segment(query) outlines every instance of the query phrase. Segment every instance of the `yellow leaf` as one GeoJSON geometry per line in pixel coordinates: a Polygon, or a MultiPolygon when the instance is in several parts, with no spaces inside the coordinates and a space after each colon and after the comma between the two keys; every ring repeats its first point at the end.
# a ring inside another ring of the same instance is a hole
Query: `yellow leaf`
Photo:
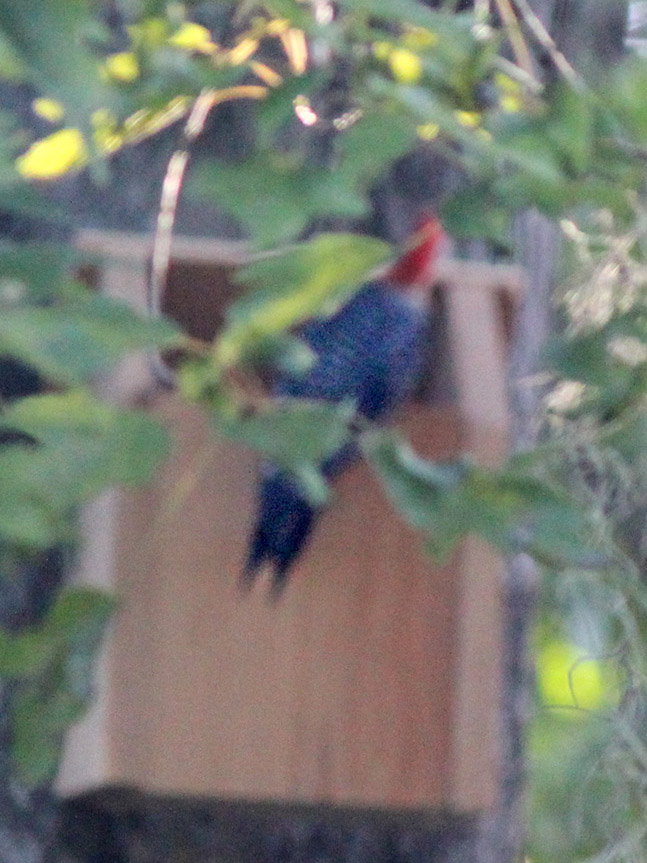
{"type": "Polygon", "coordinates": [[[91,119],[94,132],[94,142],[98,150],[106,154],[114,153],[123,146],[124,140],[118,129],[117,119],[113,113],[107,109],[99,109],[93,113],[91,119]]]}
{"type": "Polygon", "coordinates": [[[599,709],[609,703],[611,688],[605,678],[601,664],[576,645],[563,641],[552,641],[540,651],[537,662],[537,672],[539,688],[545,704],[555,707],[577,707],[589,710],[599,709]]]}
{"type": "Polygon", "coordinates": [[[469,128],[474,128],[478,126],[481,119],[481,115],[479,112],[469,111],[461,111],[459,110],[454,113],[460,124],[469,128]]]}
{"type": "Polygon", "coordinates": [[[391,52],[388,58],[389,65],[394,78],[400,83],[405,84],[414,84],[418,82],[422,76],[422,64],[420,59],[416,53],[404,48],[394,48],[391,52]]]}
{"type": "Polygon", "coordinates": [[[194,22],[184,22],[180,27],[168,40],[169,44],[177,48],[184,50],[198,52],[208,55],[212,54],[217,50],[217,46],[212,40],[210,31],[206,28],[194,22]]]}
{"type": "Polygon", "coordinates": [[[381,61],[387,61],[394,48],[394,47],[391,43],[384,41],[377,41],[372,44],[372,52],[377,59],[381,61]]]}
{"type": "Polygon", "coordinates": [[[67,128],[56,132],[45,138],[34,142],[24,154],[16,160],[17,171],[25,177],[32,179],[50,179],[61,175],[73,169],[81,167],[86,162],[88,157],[85,141],[80,131],[74,128],[67,128]]]}
{"type": "Polygon", "coordinates": [[[411,26],[407,28],[403,37],[402,41],[405,47],[411,50],[423,50],[434,47],[438,44],[439,38],[435,32],[422,27],[411,26]]]}
{"type": "Polygon", "coordinates": [[[432,140],[436,138],[440,131],[440,127],[434,123],[427,123],[417,127],[417,133],[420,138],[424,140],[432,140]]]}
{"type": "Polygon", "coordinates": [[[523,103],[520,97],[515,95],[509,94],[511,95],[503,95],[500,100],[501,107],[505,112],[512,113],[520,111],[523,103]]]}
{"type": "Polygon", "coordinates": [[[264,23],[263,27],[266,34],[270,36],[278,36],[290,28],[290,22],[286,19],[273,19],[264,23]]]}
{"type": "Polygon", "coordinates": [[[32,108],[35,114],[44,119],[54,123],[58,122],[63,119],[64,113],[64,108],[62,104],[55,100],[47,98],[35,98],[32,103],[32,108]]]}
{"type": "Polygon", "coordinates": [[[500,105],[503,110],[510,113],[520,111],[523,105],[523,91],[520,83],[508,75],[503,73],[499,73],[495,75],[494,80],[500,92],[500,105]]]}
{"type": "Polygon", "coordinates": [[[156,17],[152,17],[143,20],[136,24],[130,25],[127,29],[133,44],[137,48],[145,48],[149,50],[154,50],[160,48],[166,43],[169,33],[169,24],[167,19],[156,17]]]}
{"type": "Polygon", "coordinates": [[[513,95],[520,96],[522,91],[520,83],[507,74],[501,73],[497,73],[494,77],[495,85],[504,93],[508,95],[513,95]]]}
{"type": "Polygon", "coordinates": [[[129,83],[137,79],[140,73],[138,61],[136,55],[132,52],[120,52],[108,56],[105,61],[105,68],[109,77],[113,80],[125,83],[129,83]]]}

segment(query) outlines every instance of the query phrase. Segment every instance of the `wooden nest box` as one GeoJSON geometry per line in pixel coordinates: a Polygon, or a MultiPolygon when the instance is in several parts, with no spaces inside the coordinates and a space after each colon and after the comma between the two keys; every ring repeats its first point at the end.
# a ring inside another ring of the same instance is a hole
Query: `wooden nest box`
{"type": "MultiPolygon", "coordinates": [[[[418,537],[398,521],[366,464],[353,467],[336,484],[334,505],[325,513],[279,604],[272,605],[263,588],[241,597],[236,583],[254,511],[256,459],[250,452],[213,436],[200,412],[169,392],[157,391],[148,408],[165,419],[176,441],[175,450],[154,485],[136,492],[112,490],[87,509],[80,577],[116,591],[122,603],[100,666],[98,699],[92,712],[72,733],[60,779],[60,788],[69,794],[106,784],[128,784],[151,790],[214,796],[472,812],[492,805],[496,776],[501,635],[500,628],[501,560],[478,539],[468,539],[445,567],[435,566],[422,554],[418,537]]],[[[465,450],[494,465],[505,451],[507,422],[504,365],[506,322],[520,288],[520,272],[514,267],[446,260],[439,265],[438,294],[444,323],[438,364],[451,371],[452,384],[411,406],[398,420],[421,453],[441,460],[465,450]]],[[[212,334],[231,289],[231,270],[246,260],[241,244],[177,238],[165,301],[166,309],[201,336],[212,334]]],[[[98,275],[100,289],[140,307],[144,306],[150,245],[136,236],[86,232],[78,240],[83,251],[104,256],[98,275]]],[[[147,365],[140,359],[126,365],[105,386],[109,397],[134,401],[150,383],[147,365]]]]}

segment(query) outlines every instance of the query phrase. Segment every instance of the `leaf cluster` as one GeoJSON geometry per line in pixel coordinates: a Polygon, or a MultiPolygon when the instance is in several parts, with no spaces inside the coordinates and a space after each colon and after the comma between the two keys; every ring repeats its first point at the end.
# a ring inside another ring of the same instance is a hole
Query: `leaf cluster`
{"type": "Polygon", "coordinates": [[[18,779],[28,787],[37,786],[53,779],[59,764],[64,735],[70,724],[78,720],[85,710],[92,696],[92,668],[95,655],[114,607],[114,601],[104,592],[90,588],[72,587],[63,590],[40,625],[14,633],[0,630],[0,678],[9,708],[9,723],[13,742],[12,753],[18,779]]]}
{"type": "Polygon", "coordinates": [[[630,231],[624,231],[606,217],[593,223],[564,226],[575,246],[577,266],[562,300],[566,328],[547,345],[546,359],[555,376],[555,386],[547,399],[545,419],[551,435],[544,462],[548,475],[557,476],[565,490],[589,514],[608,564],[600,571],[563,569],[541,582],[538,647],[565,641],[578,647],[600,668],[606,668],[602,704],[587,710],[556,710],[537,692],[537,715],[530,740],[531,799],[531,855],[538,860],[607,860],[622,863],[643,858],[646,846],[644,798],[647,658],[644,647],[647,630],[645,521],[647,511],[645,443],[645,282],[642,225],[644,217],[638,208],[630,231]]]}

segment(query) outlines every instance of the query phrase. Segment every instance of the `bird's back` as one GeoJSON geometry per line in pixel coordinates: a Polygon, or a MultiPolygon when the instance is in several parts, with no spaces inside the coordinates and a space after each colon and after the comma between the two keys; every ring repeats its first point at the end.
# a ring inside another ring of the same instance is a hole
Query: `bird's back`
{"type": "Polygon", "coordinates": [[[382,281],[367,283],[337,314],[329,318],[314,320],[305,325],[299,334],[316,356],[313,366],[305,376],[286,377],[277,385],[277,394],[294,397],[335,401],[354,399],[359,413],[371,420],[379,418],[401,403],[415,384],[420,365],[420,338],[424,323],[424,311],[408,302],[382,281]]]}
{"type": "MultiPolygon", "coordinates": [[[[316,356],[312,368],[303,376],[286,376],[277,383],[276,395],[339,402],[343,400],[354,400],[358,413],[370,420],[378,420],[385,417],[411,394],[420,372],[420,338],[424,325],[424,312],[382,282],[376,281],[366,285],[336,314],[329,318],[314,320],[303,326],[299,334],[316,356]]],[[[285,583],[287,571],[307,540],[317,513],[305,497],[297,481],[288,474],[271,465],[265,465],[260,487],[259,508],[244,575],[246,582],[252,581],[258,569],[268,562],[273,569],[273,586],[277,593],[285,583]]],[[[356,456],[355,444],[351,443],[327,459],[319,468],[329,481],[339,474],[356,456]]]]}

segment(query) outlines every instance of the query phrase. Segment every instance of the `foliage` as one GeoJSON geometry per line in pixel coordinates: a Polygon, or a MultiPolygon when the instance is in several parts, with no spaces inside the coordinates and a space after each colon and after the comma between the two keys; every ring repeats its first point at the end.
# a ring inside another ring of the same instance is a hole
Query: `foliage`
{"type": "MultiPolygon", "coordinates": [[[[557,375],[546,405],[546,419],[551,431],[551,453],[546,463],[549,470],[559,472],[571,494],[584,505],[598,528],[599,543],[610,561],[602,572],[562,570],[543,579],[537,647],[540,657],[551,646],[567,643],[592,669],[587,686],[598,686],[598,697],[589,703],[555,696],[556,687],[546,687],[539,666],[538,715],[531,736],[531,794],[532,860],[644,860],[647,845],[643,788],[645,777],[645,633],[647,629],[644,529],[647,506],[643,420],[645,404],[644,371],[646,338],[644,319],[646,295],[642,230],[644,215],[638,209],[631,231],[617,231],[607,217],[588,225],[587,233],[565,224],[578,266],[564,293],[563,306],[568,321],[565,339],[549,346],[547,355],[557,375]]],[[[576,698],[575,680],[580,659],[566,669],[576,698]]]]}
{"type": "Polygon", "coordinates": [[[13,752],[18,778],[28,786],[35,786],[53,778],[58,766],[63,737],[69,725],[81,716],[92,696],[91,677],[92,665],[114,603],[105,593],[88,588],[66,588],[60,594],[41,625],[15,634],[0,631],[0,674],[8,683],[10,694],[10,727],[13,733],[13,752]]]}
{"type": "MultiPolygon", "coordinates": [[[[90,389],[130,352],[177,342],[176,330],[170,323],[144,320],[122,305],[92,292],[70,278],[77,261],[71,245],[48,241],[12,241],[6,238],[0,242],[0,356],[11,355],[38,373],[50,391],[0,406],[0,549],[0,583],[21,578],[21,572],[43,549],[75,540],[77,507],[113,483],[141,483],[149,480],[168,447],[166,432],[147,415],[103,403],[90,389]]],[[[0,675],[3,679],[3,703],[9,708],[16,776],[27,785],[43,784],[55,775],[65,730],[82,714],[91,696],[91,667],[114,601],[99,591],[69,587],[63,592],[40,625],[12,634],[0,630],[0,675]]],[[[13,44],[16,61],[12,72],[38,84],[45,95],[66,99],[71,115],[82,124],[88,122],[88,111],[106,102],[108,91],[100,80],[95,59],[82,42],[70,44],[70,32],[90,20],[84,4],[5,4],[0,17],[4,37],[13,44]],[[63,20],[73,29],[59,29],[63,20]],[[76,77],[85,68],[87,80],[76,77]]],[[[6,113],[1,116],[5,133],[0,154],[0,178],[4,211],[14,218],[61,219],[62,214],[21,180],[15,159],[24,142],[24,133],[6,113]]]]}
{"type": "MultiPolygon", "coordinates": [[[[7,106],[1,117],[0,181],[5,209],[48,219],[52,210],[29,183],[85,168],[99,179],[111,154],[176,125],[180,144],[162,190],[167,207],[156,240],[156,252],[167,246],[190,147],[210,114],[231,101],[248,106],[256,132],[234,161],[197,159],[186,190],[216,201],[237,219],[259,259],[240,274],[249,291],[233,307],[214,345],[183,345],[190,358],[177,375],[183,394],[206,405],[219,432],[241,440],[293,472],[317,501],[326,495],[318,464],[323,456],[355,438],[401,515],[419,529],[430,552],[445,558],[467,532],[477,532],[503,552],[526,551],[546,566],[546,628],[537,637],[612,658],[624,700],[584,725],[560,720],[560,740],[578,739],[569,756],[584,765],[595,751],[609,768],[591,798],[607,800],[621,777],[632,803],[607,834],[602,829],[557,850],[562,861],[601,851],[611,832],[632,831],[644,815],[638,789],[645,776],[641,747],[644,691],[644,560],[634,520],[644,493],[645,389],[647,362],[643,221],[637,202],[643,186],[647,131],[642,103],[647,63],[631,57],[593,90],[536,30],[501,2],[498,26],[482,14],[438,11],[411,0],[341,0],[335,5],[284,0],[212,4],[209,28],[194,3],[124,0],[114,4],[122,19],[110,28],[96,4],[77,0],[10,0],[0,10],[0,77],[34,89],[33,117],[26,123],[7,106]],[[389,253],[383,244],[351,233],[307,233],[327,219],[357,220],[369,213],[369,190],[390,163],[413,148],[441,153],[458,168],[462,185],[437,202],[446,229],[456,237],[481,237],[507,248],[511,220],[520,208],[533,207],[561,220],[578,253],[571,262],[587,277],[565,297],[566,328],[546,351],[556,381],[541,447],[511,456],[499,470],[486,470],[468,460],[438,465],[418,457],[397,433],[366,427],[351,406],[269,401],[261,383],[270,368],[306,369],[311,358],[291,330],[308,316],[331,314],[389,253]],[[576,580],[595,613],[599,644],[580,644],[581,611],[566,613],[564,586],[576,580]],[[552,67],[548,84],[536,78],[531,55],[536,39],[552,67]],[[604,211],[604,230],[591,228],[591,214],[604,211]]],[[[69,280],[73,257],[66,245],[9,243],[0,247],[0,349],[35,368],[52,391],[2,406],[0,461],[0,538],[12,551],[8,559],[72,538],[77,506],[113,482],[146,482],[166,447],[163,432],[148,417],[101,403],[91,389],[96,380],[132,349],[169,347],[179,338],[170,324],[147,320],[69,280]]],[[[73,591],[63,594],[39,628],[1,637],[0,672],[9,683],[16,760],[23,781],[40,782],[52,775],[64,727],[77,716],[87,696],[88,662],[108,613],[106,598],[73,591]]],[[[556,756],[540,759],[547,725],[537,725],[535,818],[544,836],[549,834],[540,768],[556,756]]],[[[534,841],[533,860],[548,859],[558,845],[534,841]]],[[[632,859],[620,850],[600,859],[632,859]]]]}
{"type": "MultiPolygon", "coordinates": [[[[0,440],[7,443],[0,447],[0,547],[16,552],[2,557],[3,563],[17,555],[27,560],[41,548],[75,540],[77,507],[113,483],[133,484],[148,481],[169,446],[165,430],[147,415],[100,402],[87,386],[131,349],[168,344],[174,336],[172,326],[141,320],[123,306],[56,279],[56,266],[44,266],[28,286],[23,281],[40,258],[36,248],[33,260],[27,257],[31,250],[23,247],[18,256],[7,255],[0,284],[3,300],[0,353],[19,357],[58,387],[58,391],[21,399],[5,406],[0,415],[0,440]],[[43,292],[50,298],[43,305],[43,292]]],[[[0,676],[7,680],[16,767],[20,780],[34,785],[52,778],[58,763],[65,729],[81,715],[90,697],[91,659],[99,645],[112,602],[103,593],[70,588],[61,597],[39,629],[0,637],[0,676]]],[[[20,578],[20,569],[1,567],[1,580],[20,578]]]]}

